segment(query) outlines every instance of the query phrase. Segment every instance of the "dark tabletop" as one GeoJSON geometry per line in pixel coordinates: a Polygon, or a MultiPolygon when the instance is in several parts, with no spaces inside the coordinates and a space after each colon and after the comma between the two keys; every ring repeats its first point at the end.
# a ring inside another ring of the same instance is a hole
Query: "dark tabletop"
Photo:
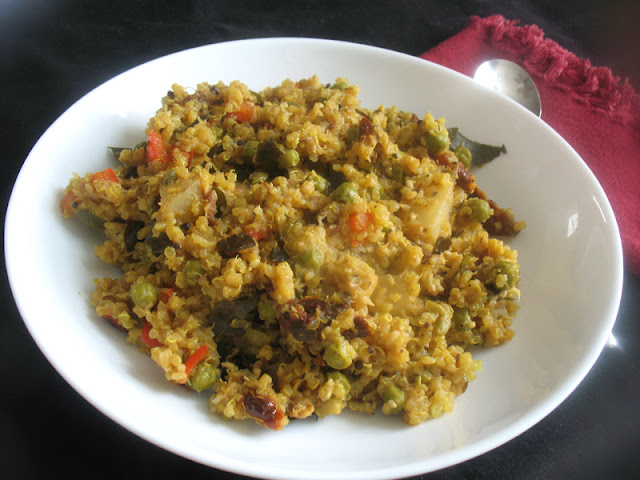
{"type": "MultiPolygon", "coordinates": [[[[112,2],[36,0],[0,0],[0,156],[2,163],[2,221],[15,177],[33,145],[52,122],[78,99],[108,79],[145,61],[190,47],[244,38],[283,36],[302,36],[346,40],[418,55],[467,26],[469,16],[498,14],[542,27],[547,36],[573,52],[638,83],[639,36],[634,35],[639,17],[638,0],[599,2],[488,0],[466,1],[332,1],[298,2],[234,1],[112,2]]],[[[101,414],[70,387],[49,364],[30,337],[16,309],[4,273],[0,290],[3,316],[0,325],[0,376],[4,386],[0,395],[0,479],[40,479],[62,475],[68,478],[244,478],[194,463],[148,443],[101,414]]],[[[459,465],[417,478],[426,479],[493,479],[640,478],[640,279],[626,272],[619,314],[613,332],[617,347],[606,346],[589,375],[557,409],[533,428],[497,449],[459,465]]]]}

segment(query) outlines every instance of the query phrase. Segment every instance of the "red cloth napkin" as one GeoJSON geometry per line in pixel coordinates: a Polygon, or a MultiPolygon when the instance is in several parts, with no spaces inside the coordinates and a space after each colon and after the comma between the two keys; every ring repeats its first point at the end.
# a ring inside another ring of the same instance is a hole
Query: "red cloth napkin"
{"type": "Polygon", "coordinates": [[[520,26],[518,21],[506,19],[500,15],[486,17],[472,17],[470,25],[454,36],[419,57],[426,59],[470,76],[482,61],[492,58],[502,58],[516,62],[528,71],[540,91],[542,103],[542,119],[559,133],[578,153],[588,165],[604,189],[614,210],[621,234],[626,268],[640,276],[640,97],[626,80],[622,81],[607,68],[593,66],[589,60],[580,58],[544,36],[544,32],[536,25],[520,26]]]}

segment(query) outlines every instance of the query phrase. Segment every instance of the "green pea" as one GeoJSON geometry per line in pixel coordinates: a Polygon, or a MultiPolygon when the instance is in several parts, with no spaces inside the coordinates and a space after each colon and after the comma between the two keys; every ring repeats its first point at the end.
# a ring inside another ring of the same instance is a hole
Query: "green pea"
{"type": "Polygon", "coordinates": [[[396,407],[391,410],[390,413],[395,414],[400,413],[403,409],[406,401],[405,394],[402,390],[393,384],[385,382],[386,384],[381,394],[382,399],[385,403],[388,402],[395,402],[396,407]]]}
{"type": "Polygon", "coordinates": [[[435,333],[438,335],[445,335],[451,327],[452,317],[451,308],[446,304],[442,302],[430,300],[425,301],[425,309],[427,312],[435,314],[437,316],[434,324],[435,333]]]}
{"type": "Polygon", "coordinates": [[[145,281],[140,281],[133,284],[130,289],[130,297],[134,304],[139,307],[153,307],[157,302],[157,290],[155,286],[145,281]]]}
{"type": "Polygon", "coordinates": [[[200,362],[195,368],[189,380],[190,387],[197,392],[201,392],[213,386],[217,379],[218,378],[217,369],[211,365],[205,362],[200,362]]]}
{"type": "Polygon", "coordinates": [[[358,140],[359,136],[359,128],[355,126],[351,125],[348,129],[345,135],[345,143],[350,144],[358,140]]]}
{"type": "Polygon", "coordinates": [[[241,157],[245,160],[250,160],[254,158],[258,151],[259,142],[255,140],[247,141],[242,147],[241,152],[241,157]]]}
{"type": "Polygon", "coordinates": [[[313,183],[316,190],[321,193],[326,194],[328,189],[328,182],[325,178],[318,174],[313,170],[307,179],[313,183]]]}
{"type": "Polygon", "coordinates": [[[472,161],[472,155],[469,149],[463,145],[459,145],[454,151],[458,159],[465,167],[470,168],[472,161]]]}
{"type": "Polygon", "coordinates": [[[345,398],[351,390],[351,383],[345,375],[338,371],[333,370],[333,371],[328,372],[326,376],[328,380],[333,380],[334,384],[338,384],[342,386],[345,392],[345,398]]]}
{"type": "Polygon", "coordinates": [[[165,172],[163,175],[161,182],[163,186],[168,186],[172,184],[176,181],[177,177],[176,171],[172,169],[165,172]]]}
{"type": "Polygon", "coordinates": [[[262,347],[270,343],[272,339],[272,336],[262,331],[253,328],[249,328],[246,332],[245,337],[248,343],[253,347],[255,347],[256,353],[262,347]]]}
{"type": "Polygon", "coordinates": [[[427,148],[428,153],[431,157],[435,157],[449,148],[449,140],[448,136],[445,131],[439,131],[433,130],[426,135],[423,139],[423,143],[427,148]]]}
{"type": "Polygon", "coordinates": [[[515,287],[519,279],[519,267],[516,263],[504,260],[503,260],[496,263],[492,270],[490,277],[490,283],[500,290],[507,290],[515,287]]]}
{"type": "Polygon", "coordinates": [[[383,186],[381,184],[377,183],[376,184],[368,189],[370,195],[372,200],[377,201],[378,201],[385,198],[386,197],[386,193],[383,186]]]}
{"type": "Polygon", "coordinates": [[[324,261],[324,255],[322,251],[312,248],[302,253],[297,259],[300,265],[304,267],[314,271],[318,271],[322,265],[324,261]]]}
{"type": "Polygon", "coordinates": [[[393,165],[390,170],[389,175],[389,177],[393,180],[397,182],[404,182],[405,175],[405,171],[403,167],[400,165],[393,165]]]}
{"type": "Polygon", "coordinates": [[[337,370],[342,370],[348,368],[352,363],[352,359],[349,353],[349,349],[347,343],[335,342],[325,348],[323,358],[328,366],[337,370]]]}
{"type": "Polygon", "coordinates": [[[344,182],[335,189],[332,194],[332,198],[336,201],[342,203],[348,203],[354,201],[357,197],[357,191],[354,185],[348,182],[344,182]]]}
{"type": "Polygon", "coordinates": [[[467,308],[462,308],[454,307],[453,316],[452,320],[456,327],[464,327],[468,325],[471,320],[471,316],[467,308]]]}
{"type": "Polygon", "coordinates": [[[258,312],[259,316],[263,321],[268,322],[275,320],[276,316],[276,312],[272,301],[265,299],[260,301],[258,305],[258,312]]]}
{"type": "Polygon", "coordinates": [[[184,271],[185,277],[190,281],[195,281],[204,274],[204,270],[199,260],[195,259],[190,259],[185,262],[184,271]]]}
{"type": "Polygon", "coordinates": [[[437,314],[435,315],[441,316],[446,315],[446,308],[442,302],[431,300],[427,300],[425,303],[425,310],[430,313],[437,314]]]}
{"type": "Polygon", "coordinates": [[[254,184],[258,184],[267,181],[269,177],[268,173],[263,171],[258,170],[258,171],[253,172],[251,175],[251,183],[254,184]]]}
{"type": "Polygon", "coordinates": [[[293,167],[297,165],[300,161],[300,156],[298,152],[294,149],[288,149],[284,151],[284,152],[277,162],[279,168],[285,169],[293,167]]]}
{"type": "Polygon", "coordinates": [[[348,88],[348,84],[346,82],[342,81],[336,81],[332,86],[333,89],[342,90],[344,90],[348,88]]]}
{"type": "Polygon", "coordinates": [[[452,321],[452,317],[448,315],[442,315],[437,318],[435,325],[435,331],[437,335],[445,335],[449,330],[451,326],[452,321]]]}
{"type": "Polygon", "coordinates": [[[464,203],[464,207],[470,208],[470,218],[475,221],[482,223],[488,220],[492,216],[493,211],[488,202],[479,198],[474,197],[467,199],[464,203]]]}

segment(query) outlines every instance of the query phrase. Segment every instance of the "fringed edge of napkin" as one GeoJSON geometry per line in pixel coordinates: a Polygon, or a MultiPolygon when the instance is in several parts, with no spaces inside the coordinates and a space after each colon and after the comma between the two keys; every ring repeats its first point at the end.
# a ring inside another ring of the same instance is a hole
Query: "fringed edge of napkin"
{"type": "Polygon", "coordinates": [[[470,26],[481,31],[485,41],[492,46],[516,56],[532,76],[542,78],[550,85],[571,94],[574,100],[586,105],[590,108],[610,117],[612,121],[628,126],[640,132],[640,97],[626,79],[623,81],[608,68],[595,66],[587,59],[580,58],[550,39],[545,38],[543,30],[536,25],[519,26],[519,20],[507,20],[501,14],[487,17],[472,17],[470,26]]]}

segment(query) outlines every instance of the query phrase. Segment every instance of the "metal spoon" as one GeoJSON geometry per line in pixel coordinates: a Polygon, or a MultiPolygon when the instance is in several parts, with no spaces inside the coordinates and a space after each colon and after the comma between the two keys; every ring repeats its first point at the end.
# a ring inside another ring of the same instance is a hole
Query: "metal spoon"
{"type": "Polygon", "coordinates": [[[540,96],[535,84],[532,79],[525,70],[515,63],[507,60],[499,59],[492,59],[481,64],[476,71],[474,75],[474,80],[482,85],[507,96],[524,106],[540,118],[542,112],[540,96]]]}

